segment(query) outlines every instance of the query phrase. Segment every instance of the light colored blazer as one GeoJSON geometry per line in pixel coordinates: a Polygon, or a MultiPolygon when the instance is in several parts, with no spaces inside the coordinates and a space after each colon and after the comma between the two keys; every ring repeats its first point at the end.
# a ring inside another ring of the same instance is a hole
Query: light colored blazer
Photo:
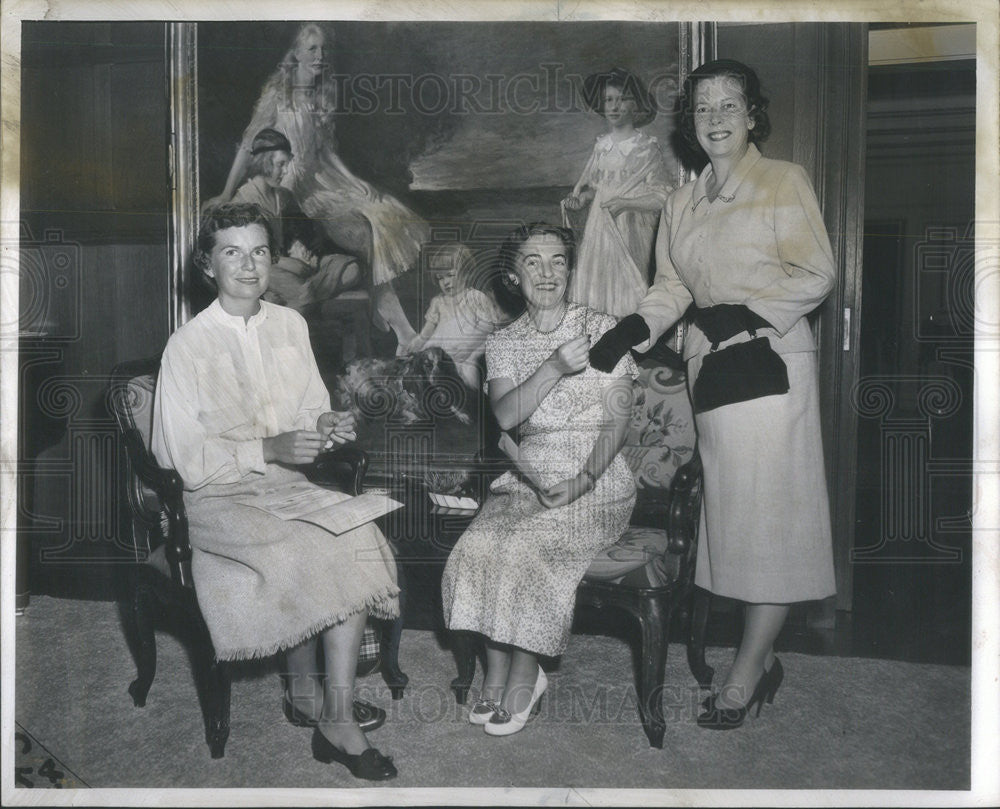
{"type": "MultiPolygon", "coordinates": [[[[706,186],[713,173],[710,162],[696,180],[683,186],[668,198],[661,218],[656,245],[656,277],[637,310],[650,327],[652,343],[682,316],[692,301],[700,308],[721,304],[743,304],[773,325],[774,329],[760,329],[757,336],[766,335],[778,354],[815,350],[815,342],[805,316],[820,304],[833,288],[836,277],[832,251],[819,206],[805,171],[799,165],[763,157],[753,143],[735,168],[713,202],[707,199],[706,186]]],[[[685,338],[684,355],[687,359],[708,350],[708,340],[695,324],[685,338]]]]}

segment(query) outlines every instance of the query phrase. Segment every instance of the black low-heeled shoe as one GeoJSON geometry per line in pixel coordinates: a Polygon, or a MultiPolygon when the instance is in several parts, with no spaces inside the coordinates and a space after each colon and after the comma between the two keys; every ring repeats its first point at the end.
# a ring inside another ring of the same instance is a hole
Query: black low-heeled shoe
{"type": "Polygon", "coordinates": [[[772,704],[777,691],[783,680],[784,674],[782,665],[776,656],[771,669],[764,672],[758,682],[750,699],[744,706],[737,708],[720,707],[716,703],[716,696],[709,697],[705,712],[699,715],[697,719],[698,726],[706,729],[721,730],[735,729],[742,726],[750,710],[756,705],[757,709],[755,716],[759,716],[764,703],[772,704]]]}
{"type": "Polygon", "coordinates": [[[357,778],[374,781],[388,780],[399,774],[392,762],[392,758],[383,755],[375,748],[369,748],[359,755],[348,754],[335,746],[324,736],[317,726],[312,736],[312,751],[314,759],[322,763],[336,762],[342,764],[357,778]]]}
{"type": "MultiPolygon", "coordinates": [[[[378,729],[386,722],[387,714],[383,709],[361,700],[354,700],[352,707],[353,719],[362,731],[369,732],[378,729]]],[[[295,707],[291,700],[286,695],[283,702],[284,715],[291,724],[298,727],[315,727],[319,721],[310,718],[295,707]]]]}

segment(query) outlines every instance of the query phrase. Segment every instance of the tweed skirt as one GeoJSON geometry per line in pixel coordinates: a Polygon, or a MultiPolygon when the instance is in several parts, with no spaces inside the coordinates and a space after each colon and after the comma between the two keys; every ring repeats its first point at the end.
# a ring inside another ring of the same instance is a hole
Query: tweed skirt
{"type": "MultiPolygon", "coordinates": [[[[704,500],[701,514],[695,584],[716,594],[753,603],[788,603],[825,598],[835,593],[830,516],[821,437],[816,352],[782,354],[788,370],[790,392],[737,403],[696,415],[699,450],[704,466],[704,500]]],[[[688,360],[688,385],[694,385],[704,354],[688,360]]]]}
{"type": "Polygon", "coordinates": [[[392,618],[399,614],[395,560],[385,537],[373,522],[337,536],[307,522],[279,519],[259,509],[233,500],[288,485],[301,484],[305,479],[301,473],[271,463],[265,475],[249,481],[227,485],[210,485],[185,495],[193,553],[192,570],[197,598],[219,660],[260,658],[294,646],[354,614],[365,610],[377,618],[392,618]]]}

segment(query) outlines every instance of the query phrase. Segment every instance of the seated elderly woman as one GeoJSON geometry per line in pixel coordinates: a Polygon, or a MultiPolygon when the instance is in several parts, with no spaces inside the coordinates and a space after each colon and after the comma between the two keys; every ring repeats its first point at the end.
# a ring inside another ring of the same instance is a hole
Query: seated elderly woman
{"type": "Polygon", "coordinates": [[[511,324],[487,337],[486,348],[488,396],[498,423],[502,430],[519,429],[521,443],[519,451],[527,476],[505,473],[491,485],[488,499],[450,554],[442,579],[443,612],[449,629],[479,632],[487,638],[487,667],[482,694],[471,709],[469,721],[491,735],[508,735],[522,730],[548,683],[537,657],[561,655],[568,642],[576,589],[596,553],[617,541],[627,526],[635,499],[634,478],[619,452],[629,425],[636,364],[627,354],[609,374],[588,366],[588,347],[616,324],[616,318],[567,301],[566,294],[575,252],[571,231],[541,223],[518,228],[504,242],[499,253],[502,278],[522,293],[527,312],[511,324]]]}
{"type": "Polygon", "coordinates": [[[219,660],[250,659],[285,652],[291,693],[286,693],[286,714],[295,724],[313,727],[312,752],[317,761],[343,763],[356,777],[379,781],[397,774],[391,760],[370,746],[357,719],[359,705],[352,702],[356,663],[364,625],[369,614],[382,618],[398,616],[398,590],[392,553],[379,529],[372,522],[336,536],[319,527],[299,521],[284,521],[255,506],[267,494],[309,491],[312,486],[297,467],[311,462],[326,445],[354,439],[354,418],[348,413],[333,412],[311,351],[305,320],[293,310],[261,300],[272,268],[273,246],[267,219],[255,205],[231,204],[209,210],[200,224],[195,263],[218,287],[215,302],[171,335],[163,354],[155,401],[152,446],[157,459],[182,475],[193,549],[192,566],[198,600],[219,660]]]}

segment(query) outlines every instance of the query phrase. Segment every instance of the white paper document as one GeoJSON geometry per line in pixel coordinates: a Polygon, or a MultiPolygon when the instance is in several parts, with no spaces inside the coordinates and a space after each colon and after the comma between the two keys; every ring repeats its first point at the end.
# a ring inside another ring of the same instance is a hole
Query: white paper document
{"type": "Polygon", "coordinates": [[[342,534],[404,506],[384,493],[371,492],[355,496],[306,484],[297,486],[280,488],[252,498],[241,498],[240,502],[262,510],[284,520],[298,520],[315,524],[335,534],[342,534]]]}
{"type": "Polygon", "coordinates": [[[479,507],[479,503],[474,498],[463,496],[441,494],[432,492],[428,492],[429,498],[434,505],[443,508],[458,511],[476,511],[479,507]]]}

